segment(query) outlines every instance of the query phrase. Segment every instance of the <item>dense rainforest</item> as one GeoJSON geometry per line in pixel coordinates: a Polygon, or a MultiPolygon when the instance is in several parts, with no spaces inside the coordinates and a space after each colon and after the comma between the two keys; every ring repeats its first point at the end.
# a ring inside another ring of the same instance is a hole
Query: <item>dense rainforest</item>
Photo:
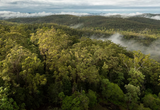
{"type": "Polygon", "coordinates": [[[92,35],[99,37],[108,38],[116,32],[123,34],[123,40],[128,41],[133,39],[145,46],[150,46],[154,41],[158,41],[160,37],[160,27],[158,24],[160,21],[154,20],[150,20],[146,18],[137,17],[122,19],[124,18],[119,18],[91,16],[86,16],[81,18],[74,16],[67,15],[65,16],[51,16],[39,18],[19,18],[0,21],[0,110],[160,110],[160,63],[159,54],[155,55],[153,60],[151,55],[144,54],[140,51],[130,51],[118,44],[116,44],[109,40],[103,40],[91,39],[92,35]],[[73,26],[78,24],[83,24],[75,30],[73,26]],[[78,22],[73,19],[82,19],[84,22],[78,22]],[[91,23],[91,19],[97,21],[91,23]],[[61,21],[63,19],[65,23],[61,21]],[[57,22],[59,19],[60,23],[57,22]]]}

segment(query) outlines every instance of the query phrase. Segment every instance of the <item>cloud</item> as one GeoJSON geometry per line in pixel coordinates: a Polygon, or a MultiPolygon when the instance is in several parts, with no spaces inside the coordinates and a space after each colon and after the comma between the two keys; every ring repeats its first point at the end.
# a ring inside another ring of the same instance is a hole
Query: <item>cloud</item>
{"type": "Polygon", "coordinates": [[[82,13],[70,12],[62,12],[60,13],[53,13],[53,15],[69,15],[82,16],[87,16],[92,14],[86,13],[82,13]]]}
{"type": "Polygon", "coordinates": [[[160,15],[155,15],[157,16],[151,16],[153,17],[146,16],[146,18],[148,18],[156,20],[160,20],[160,15]]]}
{"type": "Polygon", "coordinates": [[[109,13],[101,14],[99,15],[108,17],[113,16],[118,16],[124,18],[126,18],[136,16],[142,15],[144,13],[137,12],[135,13],[109,13]]]}
{"type": "Polygon", "coordinates": [[[12,18],[25,17],[32,17],[45,16],[52,15],[53,13],[40,12],[38,13],[22,13],[18,12],[4,11],[0,11],[0,18],[5,19],[12,18]]]}
{"type": "MultiPolygon", "coordinates": [[[[42,11],[44,12],[30,13],[23,13],[19,12],[5,11],[0,11],[0,19],[7,19],[12,18],[27,17],[39,17],[43,16],[56,15],[69,15],[82,16],[86,16],[95,15],[93,14],[86,13],[74,12],[62,12],[58,13],[46,12],[42,11]]],[[[157,14],[153,15],[155,14],[150,15],[142,13],[137,12],[135,13],[112,13],[96,14],[97,15],[109,17],[113,16],[116,17],[127,18],[136,16],[148,18],[156,20],[160,20],[160,15],[155,15],[157,14]]]]}
{"type": "Polygon", "coordinates": [[[68,12],[55,13],[47,12],[32,13],[22,13],[18,12],[4,11],[0,11],[0,19],[6,19],[13,18],[28,17],[38,17],[42,16],[57,15],[69,15],[82,16],[91,15],[87,13],[82,13],[68,12]]]}
{"type": "MultiPolygon", "coordinates": [[[[83,16],[87,16],[94,15],[94,14],[87,13],[83,12],[85,13],[75,12],[62,12],[58,13],[46,12],[42,11],[44,12],[30,13],[23,13],[19,12],[5,11],[0,11],[0,19],[4,19],[15,18],[30,17],[39,17],[43,16],[56,15],[68,15],[83,16]]],[[[114,16],[112,17],[117,17],[126,18],[133,17],[135,16],[148,18],[156,20],[160,20],[160,13],[159,15],[157,14],[153,14],[151,15],[138,12],[134,13],[112,13],[96,14],[97,15],[109,17],[114,16]]]]}
{"type": "Polygon", "coordinates": [[[146,13],[159,13],[160,7],[160,1],[158,0],[126,0],[102,0],[61,0],[21,0],[0,0],[0,11],[10,11],[27,13],[28,12],[44,12],[42,11],[55,13],[66,12],[78,12],[85,13],[83,12],[98,13],[120,13],[118,12],[123,13],[139,12],[146,13]]]}
{"type": "Polygon", "coordinates": [[[22,7],[21,6],[21,5],[26,6],[31,6],[29,5],[33,6],[34,4],[39,5],[43,4],[43,6],[48,4],[49,5],[61,5],[59,6],[64,5],[82,5],[80,6],[85,5],[107,5],[124,6],[137,6],[135,7],[140,6],[160,6],[160,1],[158,0],[146,0],[148,1],[144,0],[126,0],[128,1],[124,0],[97,0],[99,1],[95,0],[26,0],[28,1],[24,0],[0,0],[1,3],[0,6],[8,6],[6,5],[14,6],[14,5],[22,7]]]}
{"type": "Polygon", "coordinates": [[[160,14],[156,15],[158,14],[153,14],[151,15],[143,13],[137,12],[135,13],[110,13],[100,14],[101,16],[112,17],[110,16],[117,17],[126,18],[138,16],[136,17],[142,17],[156,20],[160,20],[160,14]]]}

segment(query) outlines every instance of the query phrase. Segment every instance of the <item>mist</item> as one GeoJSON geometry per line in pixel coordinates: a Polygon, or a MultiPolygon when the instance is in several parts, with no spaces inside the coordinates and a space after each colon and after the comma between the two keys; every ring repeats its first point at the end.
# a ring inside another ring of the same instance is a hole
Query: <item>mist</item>
{"type": "Polygon", "coordinates": [[[70,25],[70,28],[76,29],[80,28],[85,24],[82,23],[81,23],[74,25],[70,25]]]}
{"type": "Polygon", "coordinates": [[[7,11],[0,11],[0,19],[6,19],[15,18],[30,17],[40,17],[52,15],[67,15],[82,16],[90,16],[95,15],[100,16],[111,17],[111,16],[123,18],[136,17],[134,16],[141,17],[157,20],[160,20],[160,15],[154,14],[150,15],[143,13],[138,12],[134,13],[102,13],[104,14],[98,13],[93,14],[95,13],[90,14],[92,13],[82,12],[83,13],[77,12],[62,12],[58,13],[46,12],[45,11],[36,13],[23,13],[19,12],[7,11]]]}
{"type": "Polygon", "coordinates": [[[52,15],[69,15],[82,16],[91,15],[87,13],[82,13],[70,12],[66,12],[56,13],[46,12],[32,13],[23,13],[19,12],[5,11],[0,11],[0,19],[5,19],[16,18],[31,17],[40,17],[52,15]]]}
{"type": "MultiPolygon", "coordinates": [[[[93,39],[101,40],[103,41],[110,40],[114,43],[118,44],[124,47],[126,47],[126,49],[132,51],[136,50],[136,51],[140,50],[143,54],[150,54],[151,58],[154,58],[156,61],[157,59],[156,57],[160,56],[160,40],[153,41],[149,46],[145,46],[142,44],[141,44],[134,40],[126,40],[122,37],[124,36],[118,33],[116,33],[112,35],[111,36],[106,38],[102,37],[91,36],[90,38],[93,39]]],[[[143,39],[142,37],[141,39],[143,39]]]]}
{"type": "Polygon", "coordinates": [[[0,11],[0,18],[3,19],[17,18],[26,17],[34,17],[47,16],[52,15],[52,13],[41,12],[37,13],[22,13],[18,12],[4,11],[0,11]]]}
{"type": "Polygon", "coordinates": [[[156,20],[160,20],[160,16],[156,15],[156,16],[149,17],[145,17],[148,18],[156,20]]]}

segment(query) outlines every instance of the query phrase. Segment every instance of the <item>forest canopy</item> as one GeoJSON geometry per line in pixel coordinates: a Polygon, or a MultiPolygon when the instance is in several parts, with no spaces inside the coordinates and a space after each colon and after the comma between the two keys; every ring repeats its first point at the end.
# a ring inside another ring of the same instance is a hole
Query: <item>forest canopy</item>
{"type": "MultiPolygon", "coordinates": [[[[105,41],[87,38],[88,36],[93,34],[100,35],[102,34],[107,35],[113,34],[114,30],[110,29],[97,29],[93,28],[81,29],[73,29],[66,26],[62,26],[51,23],[24,24],[5,22],[7,21],[1,21],[0,28],[0,87],[0,110],[89,110],[97,110],[95,109],[107,110],[159,110],[160,106],[160,64],[159,62],[150,58],[150,55],[146,55],[139,51],[129,51],[125,48],[108,40],[105,41]]],[[[151,32],[145,40],[139,41],[146,45],[159,38],[157,37],[151,37],[151,32]]],[[[132,34],[126,34],[126,39],[130,39],[137,38],[135,31],[130,31],[132,34]]],[[[143,35],[147,35],[147,33],[143,33],[143,35]]]]}

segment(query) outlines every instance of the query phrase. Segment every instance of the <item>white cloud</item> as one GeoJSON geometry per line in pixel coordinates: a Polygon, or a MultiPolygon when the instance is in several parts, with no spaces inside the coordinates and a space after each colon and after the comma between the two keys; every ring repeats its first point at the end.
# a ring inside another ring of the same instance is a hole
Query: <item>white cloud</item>
{"type": "Polygon", "coordinates": [[[156,20],[160,20],[160,15],[151,15],[153,16],[150,15],[138,12],[134,13],[111,13],[101,14],[99,15],[108,17],[112,16],[116,16],[114,17],[118,16],[116,17],[127,18],[136,16],[143,17],[156,20]]]}
{"type": "MultiPolygon", "coordinates": [[[[88,16],[93,14],[86,13],[70,12],[62,12],[58,13],[46,12],[42,11],[44,12],[32,13],[23,13],[19,12],[5,11],[0,11],[0,19],[7,19],[11,18],[26,17],[38,17],[42,16],[57,15],[68,15],[83,16],[88,16]]],[[[151,15],[153,16],[146,14],[137,12],[135,13],[111,13],[99,14],[100,16],[104,16],[108,17],[113,16],[124,18],[132,17],[134,16],[138,16],[152,19],[156,20],[160,20],[160,15],[151,15]]]]}
{"type": "Polygon", "coordinates": [[[24,0],[0,0],[1,3],[0,6],[6,6],[7,4],[9,5],[13,5],[11,6],[15,5],[16,2],[17,6],[21,6],[19,5],[25,3],[28,3],[24,5],[31,5],[32,3],[37,4],[41,4],[39,3],[46,4],[53,4],[53,5],[57,4],[66,5],[66,4],[79,5],[85,4],[86,5],[115,5],[130,6],[160,6],[160,1],[158,0],[26,0],[28,1],[24,0]],[[15,4],[12,4],[13,3],[15,4]]]}
{"type": "Polygon", "coordinates": [[[26,17],[37,17],[41,16],[56,15],[69,15],[82,16],[91,15],[87,13],[82,13],[68,12],[55,13],[47,12],[49,13],[44,12],[34,13],[22,13],[18,12],[4,11],[0,11],[0,18],[5,19],[13,18],[26,17]]]}
{"type": "Polygon", "coordinates": [[[99,12],[101,13],[106,12],[104,13],[112,12],[114,13],[122,11],[121,12],[121,13],[130,12],[135,12],[154,13],[159,13],[160,7],[160,0],[119,0],[0,0],[0,11],[4,11],[25,12],[43,12],[41,11],[57,13],[60,12],[82,12],[82,13],[86,12],[95,13],[99,12]],[[153,7],[149,9],[145,8],[144,9],[141,7],[153,7]],[[113,10],[114,8],[115,10],[115,11],[113,10]]]}
{"type": "Polygon", "coordinates": [[[147,18],[158,20],[160,20],[160,16],[157,15],[152,17],[147,17],[146,15],[146,19],[147,18]]]}
{"type": "Polygon", "coordinates": [[[82,16],[86,16],[91,14],[85,13],[81,13],[69,12],[63,12],[59,13],[56,13],[52,15],[69,15],[82,16]]]}
{"type": "Polygon", "coordinates": [[[32,17],[43,16],[52,15],[53,13],[40,12],[38,13],[22,13],[18,12],[4,11],[0,11],[0,18],[6,19],[11,18],[25,17],[32,17]]]}
{"type": "Polygon", "coordinates": [[[106,17],[119,15],[120,17],[125,18],[136,16],[141,15],[144,13],[137,12],[135,13],[120,13],[122,14],[118,13],[112,13],[100,14],[102,16],[106,16],[106,17]]]}

